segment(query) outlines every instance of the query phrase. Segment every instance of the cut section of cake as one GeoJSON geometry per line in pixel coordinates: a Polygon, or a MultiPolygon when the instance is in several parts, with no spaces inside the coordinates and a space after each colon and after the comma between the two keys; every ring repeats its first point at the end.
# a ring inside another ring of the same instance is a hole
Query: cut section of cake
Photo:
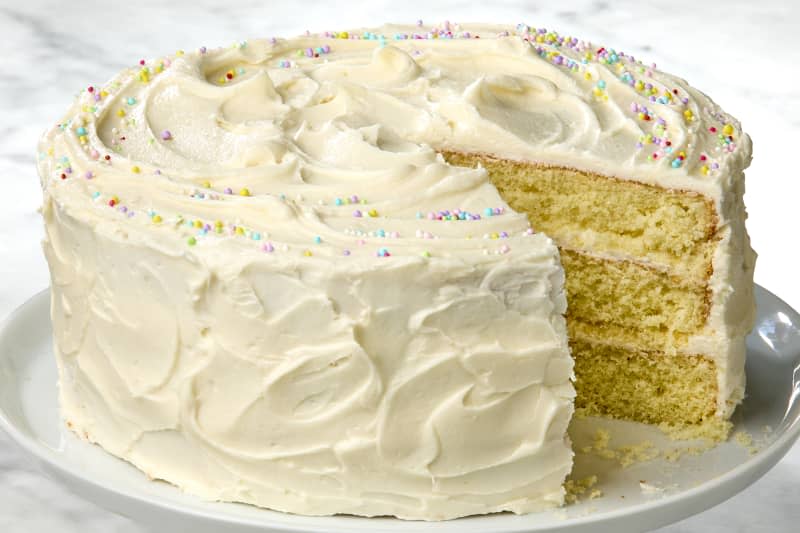
{"type": "Polygon", "coordinates": [[[752,273],[754,260],[743,224],[742,189],[721,190],[718,201],[696,191],[675,189],[576,170],[475,154],[447,152],[447,160],[458,165],[485,167],[500,192],[513,208],[528,215],[534,227],[554,237],[561,249],[569,306],[567,317],[572,354],[576,362],[577,408],[586,414],[611,416],[657,424],[691,435],[720,439],[728,435],[728,417],[744,395],[744,341],[753,321],[752,273]]]}
{"type": "Polygon", "coordinates": [[[75,432],[149,474],[206,499],[241,502],[304,515],[350,514],[432,520],[503,511],[526,513],[562,504],[573,457],[566,428],[575,410],[662,425],[685,434],[724,438],[729,418],[744,393],[744,340],[753,318],[753,257],[744,227],[744,169],[750,161],[750,140],[735,120],[687,83],[614,50],[528,26],[445,25],[435,27],[397,26],[252,41],[145,61],[101,86],[88,86],[41,142],[38,165],[44,193],[45,252],[51,271],[52,316],[62,415],[75,432]]]}

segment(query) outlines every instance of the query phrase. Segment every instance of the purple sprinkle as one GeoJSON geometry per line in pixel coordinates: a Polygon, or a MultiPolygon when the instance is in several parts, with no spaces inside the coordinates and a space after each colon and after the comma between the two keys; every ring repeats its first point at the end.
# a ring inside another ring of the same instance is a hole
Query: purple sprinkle
{"type": "Polygon", "coordinates": [[[356,195],[351,195],[349,199],[351,203],[358,203],[359,201],[359,197],[356,195]]]}
{"type": "Polygon", "coordinates": [[[229,188],[225,188],[224,191],[225,194],[231,194],[233,193],[232,189],[228,187],[229,188]]]}
{"type": "Polygon", "coordinates": [[[160,169],[156,169],[154,172],[154,174],[158,175],[162,174],[161,173],[160,169]]]}
{"type": "Polygon", "coordinates": [[[349,250],[345,249],[344,251],[343,249],[343,255],[348,256],[349,256],[351,252],[349,250]]]}
{"type": "Polygon", "coordinates": [[[86,179],[92,179],[94,175],[93,175],[92,171],[86,171],[85,176],[86,179]]]}
{"type": "Polygon", "coordinates": [[[262,249],[265,253],[266,252],[270,253],[274,251],[274,247],[270,242],[263,244],[262,249]]]}
{"type": "Polygon", "coordinates": [[[362,217],[362,213],[360,210],[356,209],[353,213],[353,216],[357,218],[358,218],[362,217]]]}
{"type": "Polygon", "coordinates": [[[161,136],[162,140],[170,140],[172,139],[172,135],[170,131],[168,130],[164,130],[163,132],[162,130],[161,136]]]}
{"type": "Polygon", "coordinates": [[[305,50],[305,55],[308,57],[313,57],[314,55],[314,50],[310,47],[305,50]]]}
{"type": "Polygon", "coordinates": [[[199,50],[201,54],[205,54],[207,52],[207,48],[205,46],[201,46],[199,50]]]}
{"type": "Polygon", "coordinates": [[[67,174],[71,174],[73,171],[71,167],[68,167],[63,171],[67,174]]]}

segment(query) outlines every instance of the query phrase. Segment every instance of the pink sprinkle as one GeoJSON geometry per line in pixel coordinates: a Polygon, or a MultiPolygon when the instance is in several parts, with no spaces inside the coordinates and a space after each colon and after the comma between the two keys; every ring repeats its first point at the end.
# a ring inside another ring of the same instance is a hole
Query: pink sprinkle
{"type": "Polygon", "coordinates": [[[270,242],[266,243],[262,246],[262,250],[265,252],[270,253],[274,251],[274,247],[270,242]]]}

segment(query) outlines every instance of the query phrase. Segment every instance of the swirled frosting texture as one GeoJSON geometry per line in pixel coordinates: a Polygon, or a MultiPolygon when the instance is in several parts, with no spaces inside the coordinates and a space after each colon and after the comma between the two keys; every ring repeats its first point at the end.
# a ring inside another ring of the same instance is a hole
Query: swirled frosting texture
{"type": "MultiPolygon", "coordinates": [[[[39,162],[47,237],[44,245],[52,276],[52,307],[64,416],[74,429],[150,474],[206,498],[242,502],[304,514],[352,513],[432,520],[504,510],[526,512],[561,503],[572,456],[565,434],[574,396],[564,322],[563,276],[554,244],[504,203],[482,169],[449,167],[435,150],[454,149],[577,167],[609,175],[701,192],[717,200],[723,225],[741,208],[740,197],[723,195],[750,159],[749,140],[735,121],[684,82],[616,52],[536,29],[475,26],[430,28],[388,26],[380,29],[253,41],[214,51],[204,49],[141,63],[105,84],[84,89],[61,122],[42,138],[39,162]]],[[[714,263],[729,284],[728,254],[714,263]]],[[[723,325],[736,321],[717,312],[723,325]]]]}

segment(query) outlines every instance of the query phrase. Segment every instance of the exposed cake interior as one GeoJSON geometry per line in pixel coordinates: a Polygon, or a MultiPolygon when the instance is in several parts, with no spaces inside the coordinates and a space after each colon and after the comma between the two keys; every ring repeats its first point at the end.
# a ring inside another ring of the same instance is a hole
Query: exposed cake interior
{"type": "Polygon", "coordinates": [[[698,426],[706,436],[719,437],[721,421],[717,414],[718,383],[716,363],[710,354],[686,352],[687,340],[707,327],[710,305],[709,279],[713,272],[712,257],[717,238],[717,219],[712,202],[697,193],[665,189],[566,168],[530,164],[476,154],[444,152],[449,163],[464,166],[484,166],[505,200],[516,210],[526,213],[535,229],[546,232],[558,243],[565,272],[568,303],[567,322],[576,375],[576,407],[585,414],[608,416],[670,426],[698,426]]]}

